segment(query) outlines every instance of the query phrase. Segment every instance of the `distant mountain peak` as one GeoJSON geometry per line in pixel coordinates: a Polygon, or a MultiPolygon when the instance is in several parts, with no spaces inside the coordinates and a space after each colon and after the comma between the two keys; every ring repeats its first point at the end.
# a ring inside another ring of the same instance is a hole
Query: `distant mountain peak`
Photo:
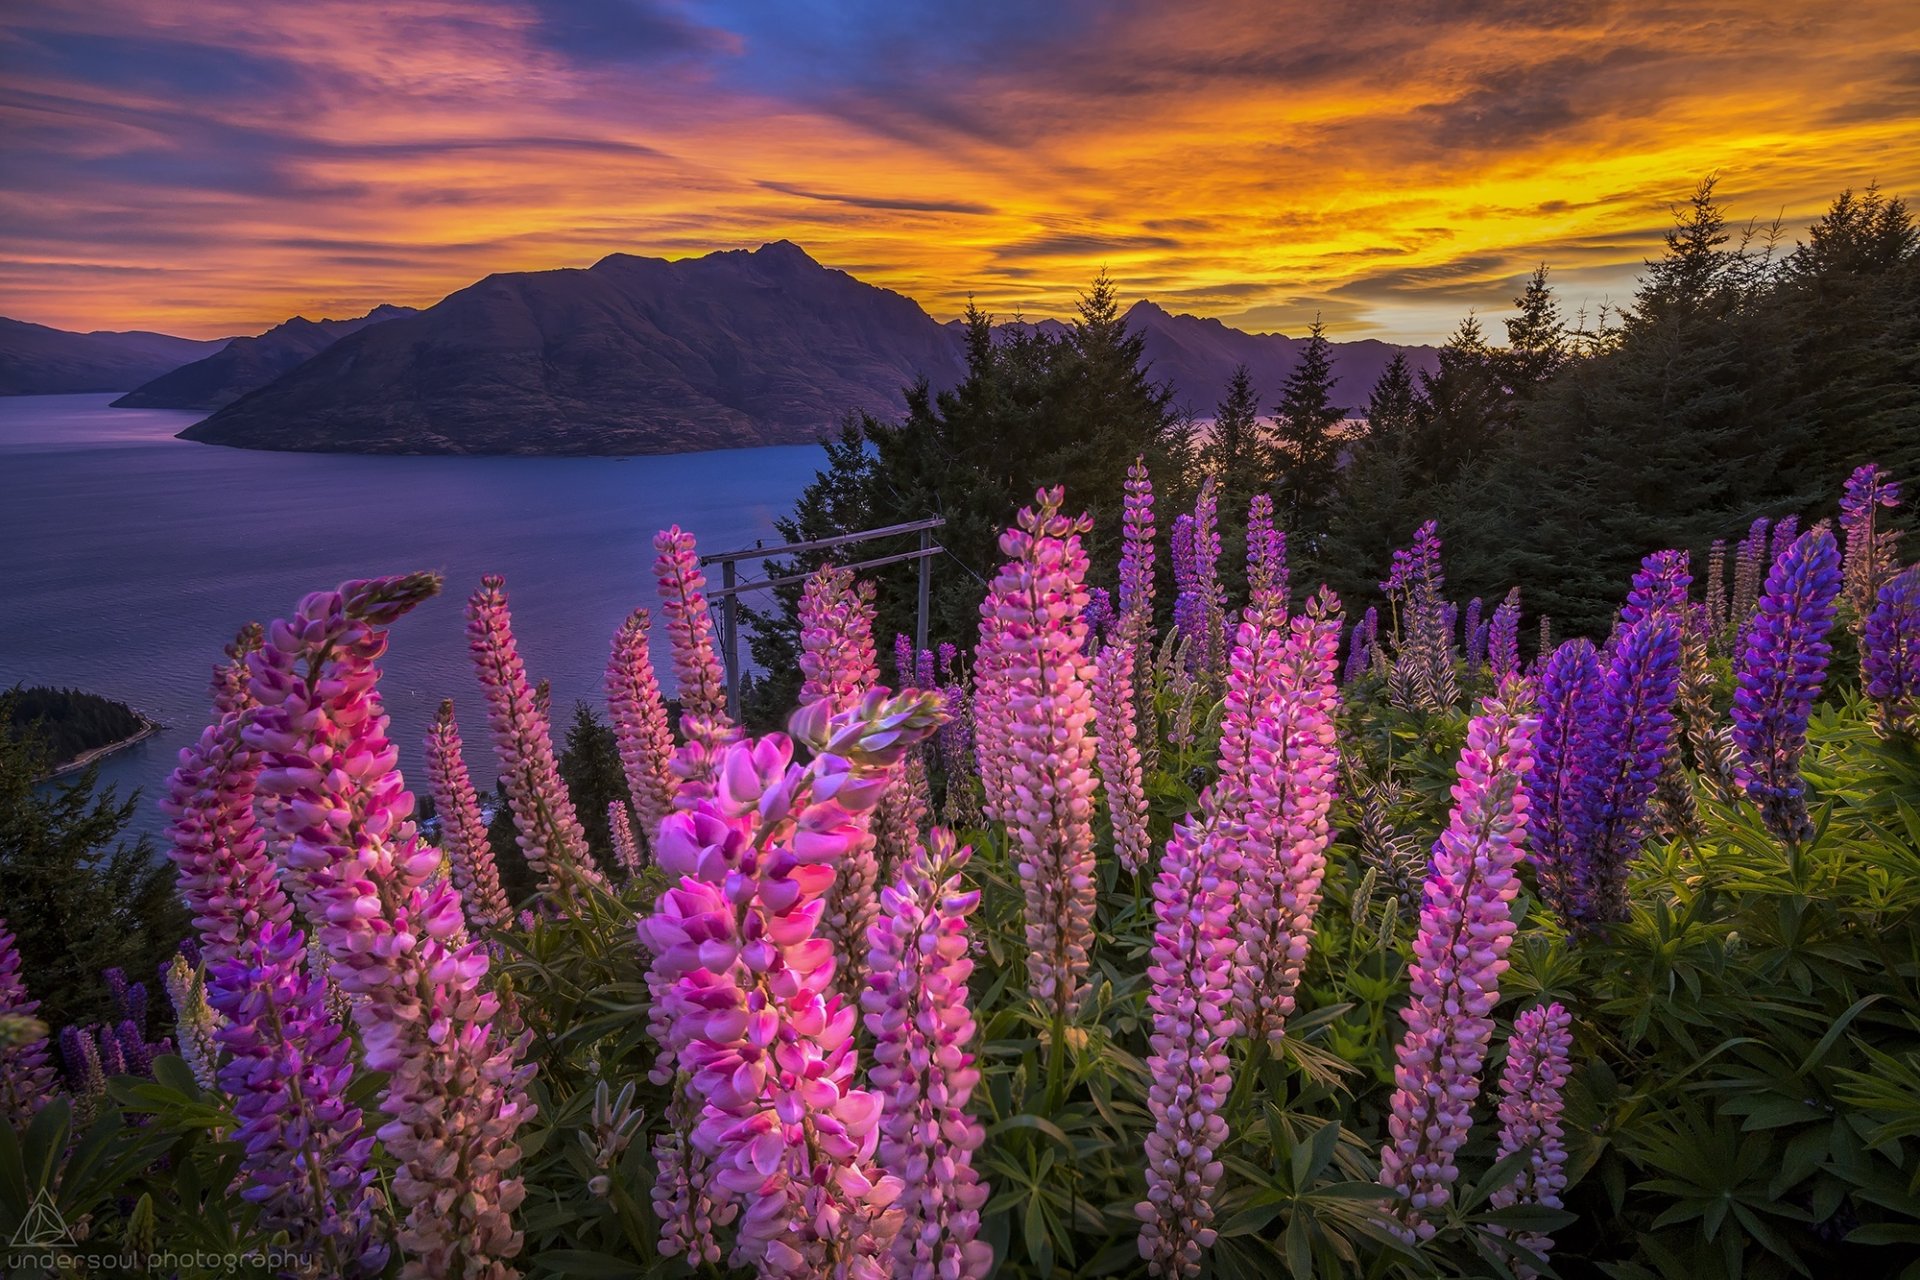
{"type": "Polygon", "coordinates": [[[415,314],[413,309],[383,304],[360,316],[339,319],[292,317],[255,338],[236,338],[205,358],[165,371],[114,402],[115,407],[215,410],[267,385],[345,337],[373,325],[415,314]]]}

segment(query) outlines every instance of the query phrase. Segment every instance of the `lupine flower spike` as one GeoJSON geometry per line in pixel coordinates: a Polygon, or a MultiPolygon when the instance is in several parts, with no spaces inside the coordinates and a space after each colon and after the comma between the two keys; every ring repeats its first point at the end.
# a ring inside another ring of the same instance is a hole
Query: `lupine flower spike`
{"type": "Polygon", "coordinates": [[[1286,612],[1289,584],[1289,575],[1285,532],[1274,529],[1272,496],[1261,492],[1250,500],[1247,534],[1247,563],[1250,609],[1275,616],[1275,621],[1286,612]]]}
{"type": "Polygon", "coordinates": [[[1093,679],[1093,701],[1098,732],[1097,755],[1114,834],[1116,856],[1129,872],[1139,872],[1148,855],[1148,809],[1142,758],[1137,744],[1133,679],[1136,648],[1124,637],[1117,637],[1100,647],[1093,679]]]}
{"type": "Polygon", "coordinates": [[[202,1088],[211,1090],[217,1086],[219,1049],[216,1037],[219,1025],[218,1016],[207,1002],[204,979],[183,952],[175,954],[163,976],[164,984],[175,1014],[176,1050],[202,1088]]]}
{"type": "MultiPolygon", "coordinates": [[[[49,1042],[44,1024],[40,1024],[38,1034],[28,1034],[17,1043],[0,1044],[0,1122],[22,1131],[54,1093],[55,1072],[49,1058],[49,1042]]],[[[14,935],[0,919],[0,1018],[34,1020],[40,1004],[31,998],[20,972],[21,960],[14,935]]]]}
{"type": "Polygon", "coordinates": [[[1738,779],[1771,831],[1784,840],[1803,841],[1813,835],[1799,767],[1812,708],[1823,684],[1831,650],[1827,637],[1833,625],[1841,582],[1840,556],[1831,533],[1817,528],[1797,538],[1771,568],[1736,668],[1737,687],[1732,710],[1734,742],[1739,752],[1738,779]]]}
{"type": "Polygon", "coordinates": [[[908,1280],[967,1280],[988,1275],[993,1259],[991,1247],[976,1239],[988,1190],[972,1166],[972,1154],[984,1138],[982,1126],[966,1109],[980,1075],[968,1047],[976,1031],[968,1003],[969,953],[967,917],[978,906],[980,891],[964,889],[961,874],[971,852],[943,828],[934,828],[925,843],[915,846],[896,884],[882,890],[882,912],[869,930],[868,985],[861,998],[865,1023],[875,1042],[871,1082],[884,1098],[878,1158],[881,1169],[903,1183],[902,1219],[894,1239],[892,1275],[908,1280]]]}
{"type": "Polygon", "coordinates": [[[1488,628],[1487,643],[1488,660],[1496,687],[1519,672],[1519,651],[1518,636],[1521,617],[1521,601],[1519,587],[1513,587],[1495,609],[1488,628]]]}
{"type": "Polygon", "coordinates": [[[444,700],[425,744],[429,780],[441,824],[441,846],[451,867],[453,880],[472,928],[480,932],[507,926],[511,913],[502,888],[487,829],[466,763],[451,699],[444,700]]]}
{"type": "MultiPolygon", "coordinates": [[[[1490,1200],[1496,1209],[1523,1204],[1562,1208],[1560,1193],[1567,1186],[1563,1117],[1565,1089],[1570,1075],[1571,1016],[1558,1002],[1524,1011],[1515,1021],[1502,1078],[1498,1108],[1501,1127],[1496,1163],[1523,1151],[1529,1156],[1513,1182],[1497,1189],[1490,1200]]],[[[1520,1232],[1513,1242],[1543,1259],[1552,1248],[1551,1237],[1539,1232],[1520,1232]]],[[[1538,1274],[1523,1264],[1515,1269],[1524,1278],[1538,1274]]]]}
{"type": "Polygon", "coordinates": [[[548,718],[540,709],[515,641],[502,577],[490,574],[470,598],[467,605],[469,646],[488,702],[489,724],[520,847],[530,868],[541,878],[546,892],[565,898],[581,885],[611,891],[595,867],[587,840],[557,765],[548,718]]]}
{"type": "Polygon", "coordinates": [[[671,807],[676,787],[672,766],[675,748],[668,712],[651,657],[649,644],[650,614],[642,607],[628,616],[613,640],[605,681],[609,709],[630,800],[639,823],[638,839],[651,849],[654,832],[671,807]]]}
{"type": "Polygon", "coordinates": [[[624,800],[616,799],[608,803],[609,834],[616,860],[629,878],[639,873],[643,864],[631,822],[628,806],[624,800]]]}
{"type": "Polygon", "coordinates": [[[1092,665],[1084,656],[1087,555],[1080,539],[1092,527],[1089,518],[1062,516],[1063,489],[1043,490],[999,541],[1007,561],[993,581],[983,608],[983,647],[991,644],[1003,738],[993,745],[1007,757],[1001,817],[1008,826],[1026,899],[1031,993],[1059,1019],[1071,1015],[1084,991],[1095,901],[1092,813],[1096,743],[1092,729],[1092,665]]]}
{"type": "Polygon", "coordinates": [[[1862,677],[1866,694],[1875,701],[1880,725],[1888,733],[1913,733],[1920,724],[1920,566],[1913,566],[1887,580],[1878,591],[1876,603],[1863,628],[1861,644],[1862,677]]]}
{"type": "MultiPolygon", "coordinates": [[[[261,708],[244,735],[249,748],[265,753],[259,788],[281,798],[275,817],[292,855],[315,867],[313,882],[326,907],[321,934],[339,984],[350,998],[367,1068],[387,1073],[379,1138],[396,1165],[391,1193],[407,1214],[399,1232],[408,1280],[471,1277],[506,1280],[523,1243],[511,1217],[525,1193],[513,1170],[521,1155],[514,1137],[532,1111],[525,1087],[534,1067],[519,1065],[530,1032],[510,1041],[501,1029],[499,1001],[485,986],[490,961],[484,943],[466,939],[457,892],[436,874],[438,853],[420,841],[409,818],[414,803],[399,773],[376,683],[390,624],[439,588],[436,576],[418,574],[348,584],[304,598],[291,621],[273,623],[262,650],[250,656],[251,689],[261,708]],[[315,759],[352,762],[352,768],[317,768],[315,759]]],[[[511,645],[497,579],[484,584],[472,612],[484,669],[493,674],[505,734],[528,722],[546,737],[511,645]]],[[[537,770],[527,771],[521,784],[542,782],[537,770]]]]}
{"type": "Polygon", "coordinates": [[[1484,701],[1470,724],[1459,764],[1450,824],[1436,844],[1425,886],[1411,969],[1412,1000],[1401,1013],[1407,1028],[1397,1048],[1396,1085],[1388,1123],[1390,1138],[1382,1153],[1381,1183],[1395,1195],[1391,1205],[1405,1239],[1430,1239],[1459,1174],[1456,1154],[1465,1142],[1494,1023],[1492,1017],[1514,930],[1510,907],[1520,887],[1515,871],[1526,842],[1528,801],[1522,784],[1533,764],[1534,719],[1507,701],[1510,690],[1484,701]]]}
{"type": "Polygon", "coordinates": [[[1133,630],[1140,646],[1150,651],[1154,642],[1152,633],[1155,586],[1155,539],[1154,496],[1150,477],[1143,458],[1137,458],[1128,470],[1123,499],[1123,546],[1119,578],[1119,608],[1122,624],[1133,630]]]}
{"type": "Polygon", "coordinates": [[[711,750],[734,735],[734,729],[728,711],[724,668],[714,647],[714,628],[693,536],[674,526],[655,536],[655,568],[681,708],[680,729],[684,737],[711,750]]]}
{"type": "Polygon", "coordinates": [[[1840,504],[1840,524],[1844,536],[1843,593],[1850,607],[1851,625],[1857,636],[1863,629],[1867,618],[1875,606],[1880,585],[1895,569],[1894,547],[1899,532],[1887,528],[1881,511],[1897,509],[1901,500],[1901,486],[1877,465],[1869,463],[1857,468],[1846,482],[1840,504]]]}

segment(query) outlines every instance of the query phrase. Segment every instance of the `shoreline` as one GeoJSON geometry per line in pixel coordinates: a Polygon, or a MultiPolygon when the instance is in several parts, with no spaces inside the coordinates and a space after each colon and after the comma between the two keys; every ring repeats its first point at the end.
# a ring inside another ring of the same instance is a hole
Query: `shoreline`
{"type": "Polygon", "coordinates": [[[141,742],[159,732],[165,727],[136,711],[142,726],[138,732],[123,739],[83,752],[72,760],[61,765],[45,776],[43,781],[50,780],[81,770],[110,755],[141,742]]]}

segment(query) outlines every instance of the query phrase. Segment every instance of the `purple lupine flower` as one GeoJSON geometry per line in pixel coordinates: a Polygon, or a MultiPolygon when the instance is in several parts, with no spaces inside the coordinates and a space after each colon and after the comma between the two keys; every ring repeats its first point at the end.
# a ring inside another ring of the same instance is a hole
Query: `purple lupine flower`
{"type": "Polygon", "coordinates": [[[1487,635],[1483,630],[1483,600],[1477,596],[1471,599],[1466,608],[1462,624],[1463,646],[1465,650],[1465,664],[1469,677],[1476,675],[1484,659],[1487,645],[1487,635]]]}
{"type": "Polygon", "coordinates": [[[911,638],[903,633],[896,633],[894,641],[894,659],[896,682],[896,688],[904,690],[913,686],[915,666],[915,651],[911,638]]]}
{"type": "Polygon", "coordinates": [[[1212,1194],[1225,1169],[1220,1158],[1229,1134],[1222,1110],[1233,1085],[1228,1044],[1238,1028],[1231,1015],[1235,943],[1232,923],[1238,855],[1232,841],[1216,839],[1212,817],[1202,824],[1190,817],[1178,824],[1165,850],[1154,886],[1156,925],[1148,970],[1151,1019],[1148,1106],[1155,1124],[1145,1141],[1147,1196],[1134,1210],[1143,1223],[1137,1245],[1152,1274],[1193,1275],[1216,1238],[1212,1194]]]}
{"type": "MultiPolygon", "coordinates": [[[[1531,1203],[1555,1209],[1563,1207],[1560,1195],[1568,1183],[1563,1118],[1564,1094],[1571,1070],[1571,1016],[1557,1001],[1544,1007],[1535,1006],[1519,1014],[1508,1042],[1508,1056],[1502,1077],[1498,1111],[1501,1127],[1496,1163],[1523,1151],[1529,1155],[1514,1181],[1495,1190],[1490,1200],[1495,1209],[1531,1203]]],[[[1513,1237],[1514,1243],[1543,1258],[1553,1248],[1550,1235],[1524,1231],[1513,1237]]],[[[1515,1269],[1524,1278],[1538,1273],[1523,1265],[1515,1269]]]]}
{"type": "MultiPolygon", "coordinates": [[[[932,690],[938,687],[935,671],[935,656],[932,650],[922,649],[918,654],[916,659],[914,687],[923,690],[932,690]]],[[[1112,610],[1109,602],[1109,615],[1112,610]]],[[[1104,591],[1100,594],[1105,597],[1104,591]]]]}
{"type": "Polygon", "coordinates": [[[1734,589],[1727,635],[1728,648],[1738,646],[1741,633],[1752,616],[1761,586],[1770,562],[1767,555],[1767,532],[1770,522],[1765,516],[1755,519],[1737,549],[1734,574],[1734,589]]]}
{"type": "Polygon", "coordinates": [[[943,681],[952,681],[956,679],[956,664],[958,653],[957,646],[950,642],[941,642],[937,647],[940,676],[943,681]]]}
{"type": "Polygon", "coordinates": [[[1458,1174],[1457,1153],[1466,1140],[1494,1023],[1492,1016],[1515,927],[1510,906],[1520,887],[1515,871],[1526,842],[1529,804],[1522,784],[1533,763],[1534,719],[1509,706],[1503,696],[1485,699],[1470,725],[1459,763],[1449,826],[1434,847],[1411,964],[1412,999],[1401,1012],[1407,1028],[1399,1044],[1387,1143],[1382,1152],[1380,1182],[1395,1194],[1391,1207],[1405,1239],[1428,1239],[1437,1232],[1434,1216],[1447,1205],[1458,1174]]]}
{"type": "Polygon", "coordinates": [[[1176,593],[1173,609],[1173,620],[1177,634],[1190,645],[1203,644],[1202,630],[1204,610],[1195,586],[1199,576],[1193,517],[1182,512],[1175,517],[1170,538],[1171,563],[1176,593]]]}
{"type": "Polygon", "coordinates": [[[1813,834],[1799,769],[1812,708],[1821,690],[1832,649],[1827,637],[1833,624],[1841,581],[1839,552],[1831,533],[1817,528],[1797,538],[1771,568],[1736,669],[1737,688],[1732,709],[1734,741],[1740,755],[1737,777],[1770,829],[1783,840],[1803,841],[1813,834]]]}
{"type": "Polygon", "coordinates": [[[1778,561],[1799,534],[1799,521],[1797,515],[1789,514],[1778,519],[1771,529],[1767,563],[1771,564],[1778,561]]]}
{"type": "Polygon", "coordinates": [[[1344,682],[1350,684],[1365,676],[1372,667],[1374,652],[1378,644],[1379,617],[1377,607],[1370,606],[1353,629],[1349,641],[1349,655],[1344,682]]]}
{"type": "Polygon", "coordinates": [[[1123,545],[1119,573],[1119,610],[1127,625],[1136,632],[1141,646],[1150,648],[1153,641],[1153,603],[1155,591],[1155,537],[1154,498],[1151,481],[1143,458],[1138,457],[1128,470],[1123,499],[1123,545]]]}
{"type": "Polygon", "coordinates": [[[1661,612],[1652,612],[1623,628],[1603,678],[1589,775],[1592,785],[1589,822],[1592,842],[1577,918],[1587,928],[1623,921],[1627,913],[1627,871],[1646,838],[1649,807],[1663,763],[1673,743],[1675,724],[1672,709],[1680,674],[1681,634],[1678,618],[1661,612]]]}
{"type": "Polygon", "coordinates": [[[1876,465],[1869,463],[1857,468],[1846,482],[1840,503],[1840,524],[1845,538],[1843,576],[1845,598],[1851,606],[1854,627],[1857,634],[1874,606],[1880,583],[1895,567],[1893,548],[1900,534],[1883,526],[1879,511],[1897,509],[1902,497],[1900,485],[1876,465]]]}
{"type": "Polygon", "coordinates": [[[1651,615],[1665,615],[1684,625],[1688,616],[1689,593],[1692,582],[1689,553],[1683,550],[1664,550],[1645,557],[1640,570],[1634,575],[1629,593],[1620,615],[1622,622],[1631,624],[1651,615]]]}
{"type": "Polygon", "coordinates": [[[1527,777],[1530,858],[1538,874],[1542,897],[1562,920],[1576,919],[1592,875],[1589,860],[1594,841],[1592,796],[1600,763],[1597,758],[1603,677],[1598,655],[1590,641],[1574,638],[1551,651],[1540,664],[1537,675],[1539,711],[1535,766],[1527,777]]]}
{"type": "Polygon", "coordinates": [[[1861,639],[1861,665],[1865,693],[1875,701],[1881,726],[1891,732],[1910,732],[1920,725],[1920,564],[1889,578],[1878,590],[1876,603],[1863,628],[1861,639]]]}
{"type": "Polygon", "coordinates": [[[968,1001],[968,979],[973,970],[966,921],[980,901],[980,891],[964,889],[961,875],[972,849],[957,845],[950,831],[936,826],[907,859],[897,883],[882,890],[883,911],[869,929],[868,984],[861,998],[865,1025],[874,1039],[872,1085],[885,1096],[878,1153],[879,1168],[901,1180],[903,1220],[893,1241],[893,1275],[908,1280],[971,1280],[988,1275],[994,1261],[992,1247],[977,1239],[981,1209],[990,1191],[972,1166],[972,1153],[984,1139],[982,1125],[966,1111],[980,1075],[969,1047],[976,1029],[968,1001]]]}
{"type": "MultiPolygon", "coordinates": [[[[55,1087],[55,1071],[49,1060],[49,1041],[44,1033],[15,1045],[0,1044],[0,1123],[22,1131],[53,1095],[55,1087]]],[[[41,1002],[29,998],[29,991],[21,973],[22,962],[14,935],[0,918],[0,1016],[23,1019],[34,1019],[41,1002]]]]}
{"type": "Polygon", "coordinates": [[[1285,614],[1289,591],[1286,533],[1273,527],[1274,504],[1270,494],[1261,493],[1253,496],[1249,508],[1246,550],[1250,608],[1265,613],[1285,614]]]}
{"type": "Polygon", "coordinates": [[[1196,674],[1218,675],[1224,663],[1225,645],[1224,615],[1225,597],[1217,572],[1222,543],[1218,531],[1216,484],[1212,476],[1202,482],[1191,518],[1176,522],[1174,570],[1179,593],[1174,609],[1176,626],[1188,644],[1188,670],[1196,674]]]}
{"type": "Polygon", "coordinates": [[[1089,653],[1096,652],[1108,628],[1116,620],[1111,595],[1103,588],[1091,586],[1088,590],[1088,603],[1083,612],[1088,634],[1089,653]]]}
{"type": "Polygon", "coordinates": [[[1488,659],[1496,686],[1519,673],[1518,633],[1521,616],[1520,589],[1516,586],[1511,589],[1495,609],[1489,624],[1487,644],[1488,659]]]}

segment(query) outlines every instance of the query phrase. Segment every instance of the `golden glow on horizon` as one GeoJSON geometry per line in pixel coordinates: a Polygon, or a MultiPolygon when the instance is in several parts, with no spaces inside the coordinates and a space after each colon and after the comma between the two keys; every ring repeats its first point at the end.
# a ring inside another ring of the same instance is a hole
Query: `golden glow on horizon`
{"type": "Polygon", "coordinates": [[[1470,307],[1499,312],[1534,262],[1548,261],[1569,304],[1621,298],[1695,179],[1717,170],[1731,214],[1798,228],[1847,185],[1920,196],[1920,29],[1907,6],[1870,0],[1814,16],[1689,5],[1570,6],[1556,18],[1485,19],[1462,3],[1447,22],[1330,5],[1286,14],[1245,2],[1091,18],[1048,53],[1043,35],[975,61],[902,66],[865,83],[754,73],[774,35],[710,30],[697,54],[651,62],[587,60],[540,42],[534,9],[441,1],[396,12],[359,0],[264,4],[211,0],[177,16],[152,0],[88,6],[30,1],[0,20],[7,178],[0,179],[0,314],[68,328],[152,328],[205,337],[260,330],[290,315],[355,315],[382,301],[424,306],[490,272],[586,265],[614,250],[677,257],[789,237],[824,263],[909,295],[944,320],[974,297],[997,314],[1061,315],[1103,264],[1124,293],[1251,328],[1299,330],[1318,311],[1336,335],[1436,340],[1470,307]],[[88,77],[87,49],[124,37],[182,53],[181,69],[88,77]],[[230,79],[201,83],[196,59],[226,54],[246,60],[230,79]]]}

